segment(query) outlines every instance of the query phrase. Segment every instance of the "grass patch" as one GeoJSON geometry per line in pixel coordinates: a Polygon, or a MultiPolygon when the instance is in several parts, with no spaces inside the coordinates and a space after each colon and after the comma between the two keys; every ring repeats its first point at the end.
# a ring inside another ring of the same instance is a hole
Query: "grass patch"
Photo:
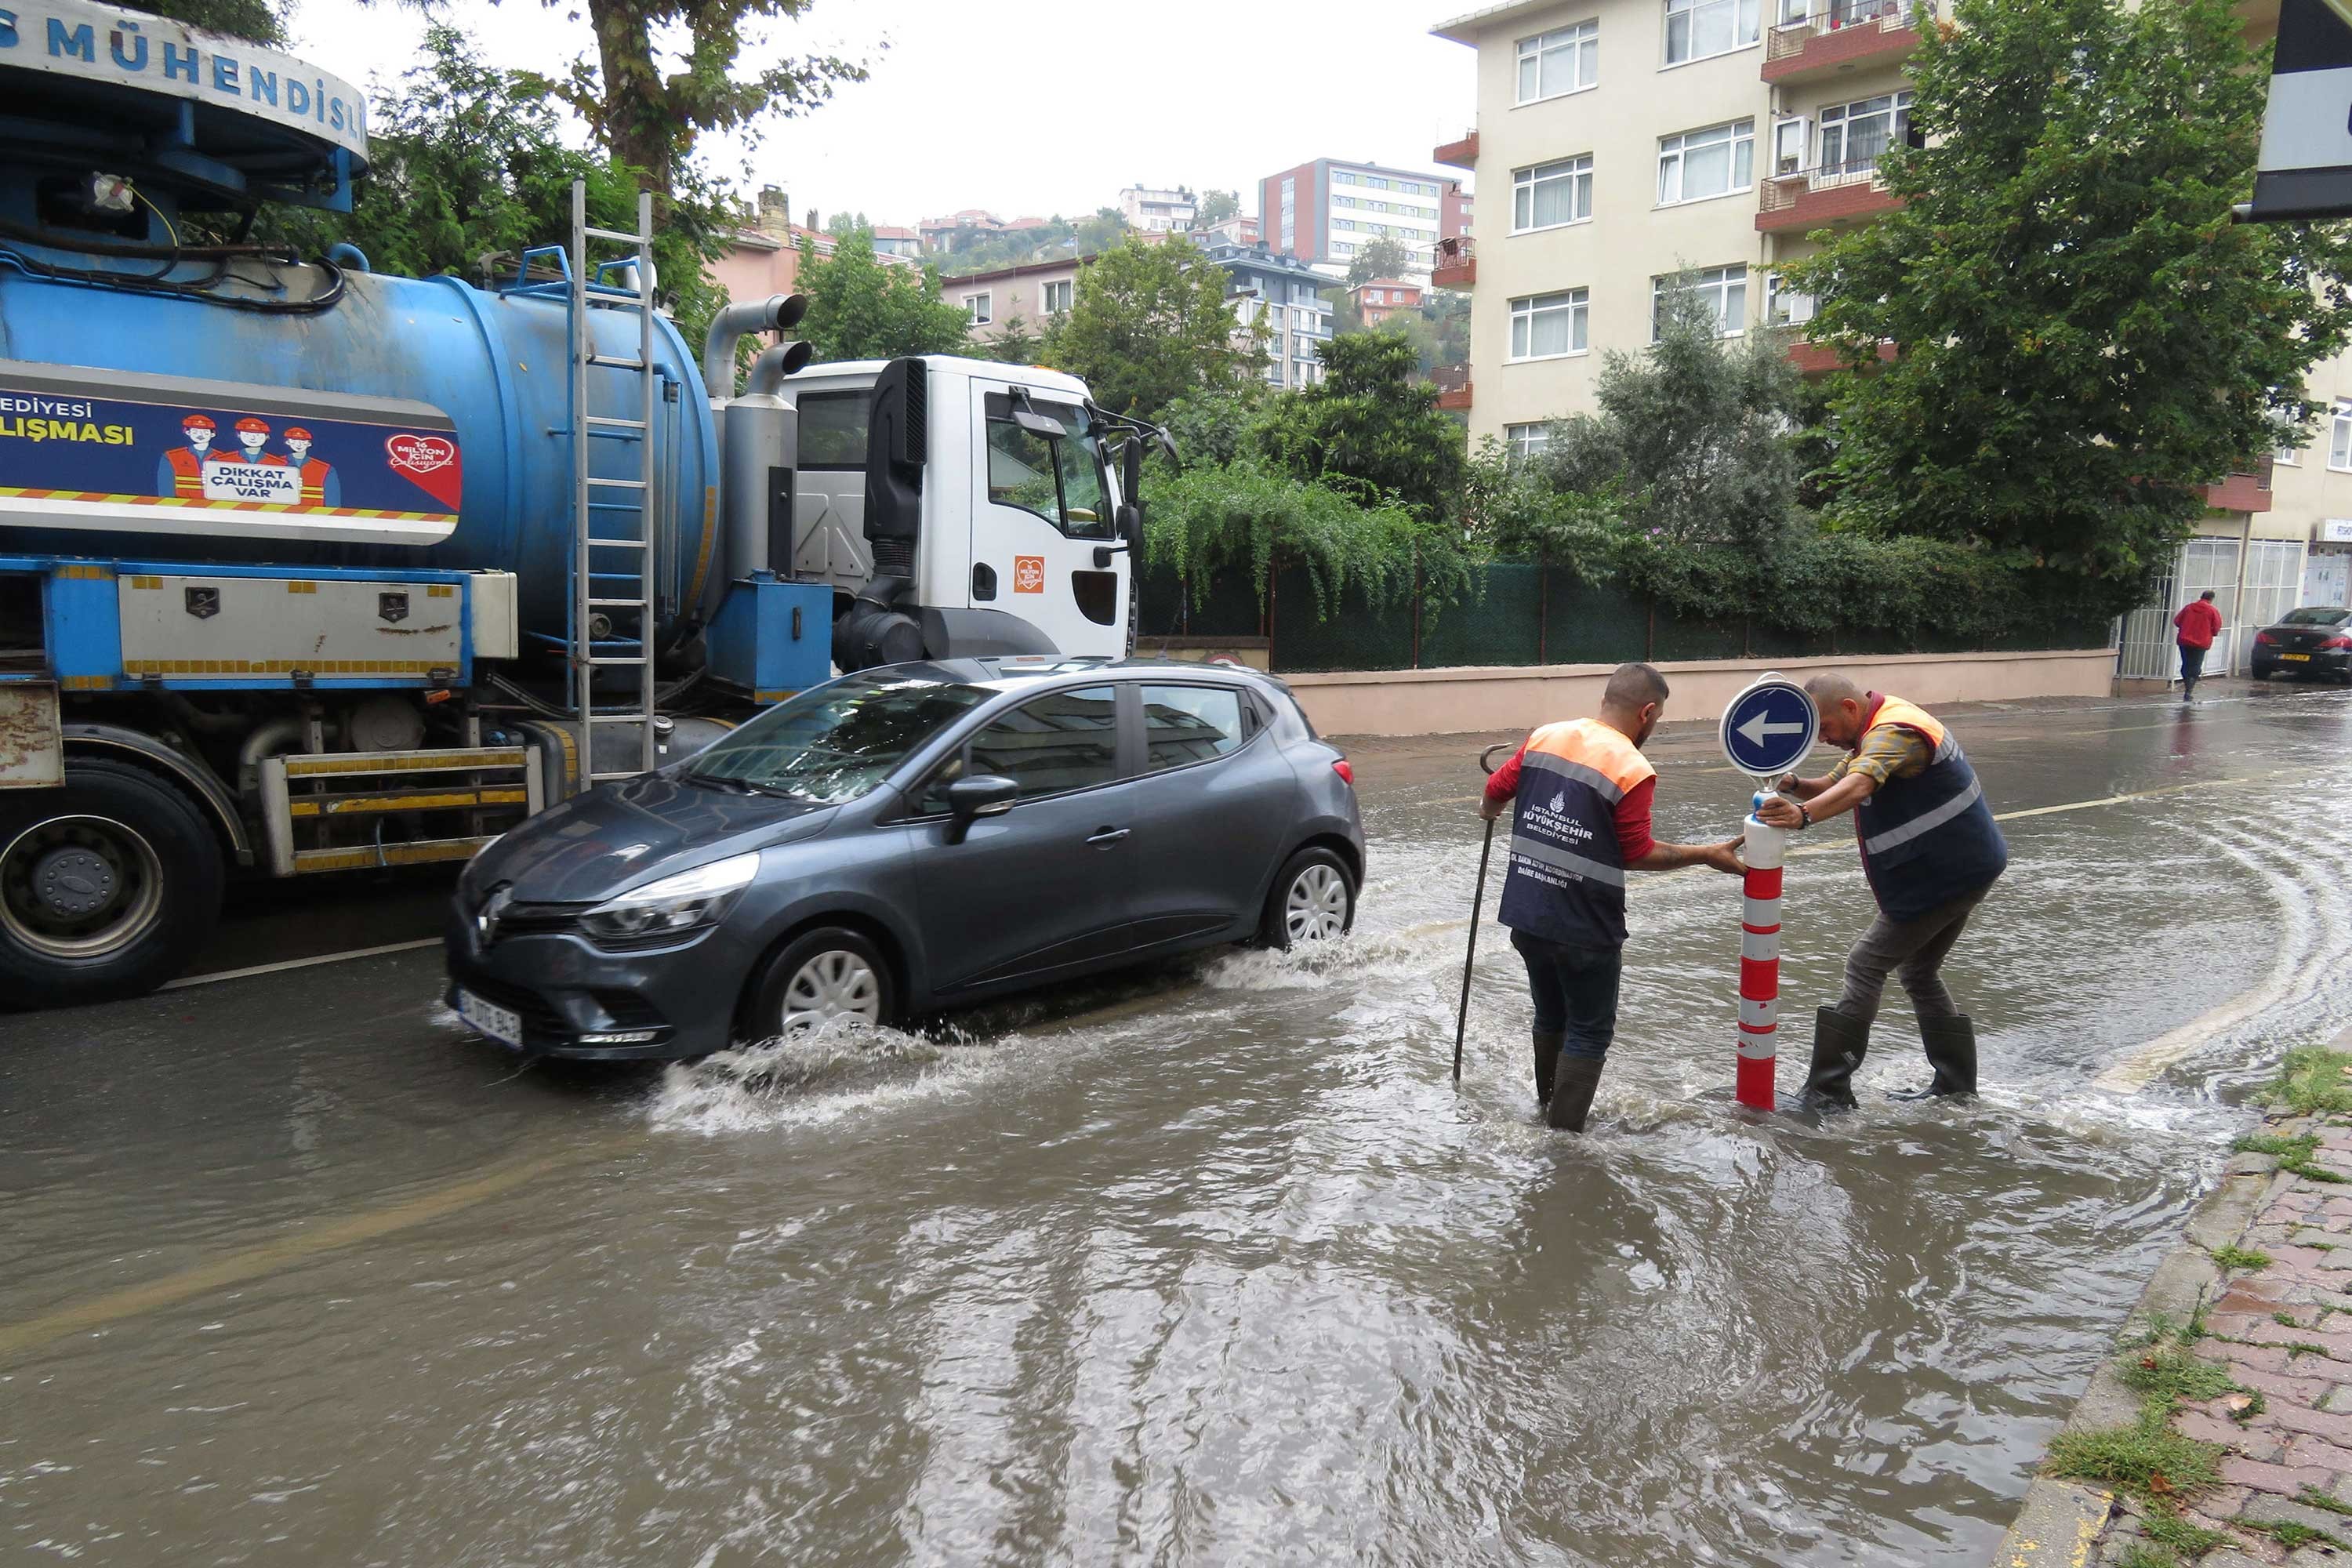
{"type": "Polygon", "coordinates": [[[2284,1347],[2288,1352],[2290,1360],[2305,1354],[2326,1356],[2329,1353],[2326,1347],[2307,1342],[2289,1342],[2284,1347]]]}
{"type": "Polygon", "coordinates": [[[2252,1418],[2265,1413],[2267,1408],[2266,1396],[2259,1391],[2247,1391],[2247,1403],[2243,1408],[2233,1413],[2231,1418],[2242,1426],[2245,1425],[2252,1418]]]}
{"type": "Polygon", "coordinates": [[[2228,1542],[2227,1533],[2190,1524],[2176,1513],[2168,1510],[2148,1514],[2143,1523],[2143,1529],[2150,1540],[2194,1557],[2228,1542]]]}
{"type": "Polygon", "coordinates": [[[2270,1102],[2305,1115],[2352,1111],[2352,1079],[2346,1078],[2347,1069],[2352,1069],[2352,1054],[2313,1045],[2289,1052],[2282,1065],[2279,1075],[2263,1096],[2270,1102]]]}
{"type": "Polygon", "coordinates": [[[2305,1506],[2340,1515],[2352,1516],[2352,1506],[2312,1487],[2305,1486],[2295,1500],[2305,1506]]]}
{"type": "Polygon", "coordinates": [[[2273,1322],[2284,1327],[2296,1328],[2301,1326],[2291,1313],[2284,1310],[2277,1310],[2271,1315],[2273,1322]]]}
{"type": "Polygon", "coordinates": [[[2179,1559],[2170,1552],[2154,1552],[2140,1544],[2133,1543],[2116,1563],[2116,1568],[2179,1568],[2179,1559]]]}
{"type": "Polygon", "coordinates": [[[2053,1475],[2095,1482],[2129,1492],[2156,1507],[2168,1507],[2177,1498],[2217,1484],[2221,1447],[2184,1436],[2168,1427],[2168,1405],[2152,1398],[2135,1425],[2100,1431],[2062,1433],[2051,1445],[2049,1470],[2053,1475]]]}
{"type": "Polygon", "coordinates": [[[2239,1391],[2224,1365],[2175,1347],[2160,1344],[2118,1364],[2117,1376],[2126,1385],[2164,1406],[2162,1414],[2168,1415],[2172,1405],[2182,1400],[2203,1402],[2239,1391]]]}
{"type": "Polygon", "coordinates": [[[2240,1520],[2240,1527],[2252,1532],[2268,1534],[2290,1550],[2315,1542],[2323,1542],[2332,1546],[2340,1546],[2344,1543],[2326,1531],[2294,1521],[2258,1521],[2240,1520]]]}
{"type": "Polygon", "coordinates": [[[2273,1261],[2267,1253],[2230,1245],[2211,1249],[2210,1257],[2221,1268],[2252,1270],[2265,1268],[2273,1261]]]}
{"type": "Polygon", "coordinates": [[[2333,1184],[2347,1181],[2345,1176],[2315,1163],[2315,1157],[2320,1144],[2315,1133],[2290,1137],[2269,1133],[2256,1133],[2241,1138],[2235,1144],[2236,1150],[2277,1157],[2282,1170],[2315,1182],[2333,1184]]]}

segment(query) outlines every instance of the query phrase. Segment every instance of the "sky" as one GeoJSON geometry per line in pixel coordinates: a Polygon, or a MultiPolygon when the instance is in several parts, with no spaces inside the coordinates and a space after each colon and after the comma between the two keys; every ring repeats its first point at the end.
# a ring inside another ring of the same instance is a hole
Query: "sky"
{"type": "MultiPolygon", "coordinates": [[[[1202,0],[1171,5],[976,4],[951,0],[817,0],[799,23],[777,23],[748,61],[824,52],[864,60],[871,76],[802,119],[771,120],[757,149],[707,136],[708,165],[747,195],[765,184],[783,186],[800,220],[812,205],[901,225],[972,206],[1012,216],[1089,214],[1129,184],[1235,189],[1251,214],[1258,178],[1322,155],[1463,176],[1431,163],[1432,148],[1463,134],[1475,119],[1474,51],[1429,36],[1429,27],[1474,6],[1466,0],[1202,0]]],[[[416,59],[425,18],[391,0],[298,0],[290,53],[359,85],[393,78],[416,59]]],[[[585,24],[529,0],[452,0],[441,15],[476,37],[488,63],[556,72],[591,42],[585,24]]]]}

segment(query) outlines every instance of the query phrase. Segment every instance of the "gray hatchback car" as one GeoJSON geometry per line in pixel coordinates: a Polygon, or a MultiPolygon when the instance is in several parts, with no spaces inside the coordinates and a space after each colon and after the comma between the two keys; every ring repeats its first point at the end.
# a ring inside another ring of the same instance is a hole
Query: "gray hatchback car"
{"type": "Polygon", "coordinates": [[[446,937],[450,1003],[475,1030],[522,1052],[595,1058],[681,1058],[850,1018],[891,1025],[990,996],[1206,945],[1256,939],[1278,945],[1338,939],[1351,927],[1365,846],[1348,762],[1316,732],[1281,682],[1238,668],[1167,662],[1004,658],[890,666],[840,678],[775,706],[689,758],[533,816],[479,854],[461,878],[446,937]]]}

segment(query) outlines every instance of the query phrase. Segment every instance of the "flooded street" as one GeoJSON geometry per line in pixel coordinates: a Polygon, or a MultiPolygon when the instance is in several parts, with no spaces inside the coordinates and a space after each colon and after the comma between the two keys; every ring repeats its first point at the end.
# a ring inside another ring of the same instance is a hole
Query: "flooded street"
{"type": "MultiPolygon", "coordinates": [[[[438,953],[406,951],[0,1025],[0,1552],[12,1561],[121,1563],[1104,1563],[1978,1564],[1997,1542],[2042,1448],[2246,1116],[2235,1107],[2276,1057],[2352,1019],[2352,692],[2242,686],[2191,710],[2153,700],[1949,712],[2005,822],[2014,862],[1946,970],[1981,1032],[1983,1097],[1967,1107],[1885,1100],[1926,1077],[1906,1003],[1892,994],[1849,1118],[1748,1120],[1730,1106],[1739,884],[1702,871],[1635,879],[1621,1026],[1588,1138],[1549,1133],[1533,1115],[1525,979],[1499,926],[1482,934],[1463,1085],[1448,1076],[1477,837],[1475,737],[1356,744],[1371,864],[1355,938],[1311,956],[1238,952],[956,1020],[943,1038],[821,1044],[642,1071],[530,1068],[474,1038],[438,1004],[438,953]]],[[[1800,839],[1786,881],[1780,1092],[1801,1081],[1811,1026],[1871,907],[1843,823],[1800,839]]],[[[1727,837],[1749,787],[1685,726],[1655,742],[1662,837],[1727,837]]]]}

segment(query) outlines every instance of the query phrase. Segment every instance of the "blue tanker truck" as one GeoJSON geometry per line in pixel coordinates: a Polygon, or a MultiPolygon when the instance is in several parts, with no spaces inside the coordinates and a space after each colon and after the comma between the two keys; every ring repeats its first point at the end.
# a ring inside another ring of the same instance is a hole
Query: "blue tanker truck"
{"type": "Polygon", "coordinates": [[[369,153],[362,94],[287,56],[86,0],[0,0],[0,1006],[131,994],[171,978],[214,921],[231,876],[293,877],[466,858],[525,815],[700,743],[737,714],[855,668],[967,654],[1117,656],[1129,649],[1140,453],[1159,432],[1097,407],[1079,381],[1050,371],[940,357],[809,367],[805,344],[780,342],[759,353],[738,396],[739,344],[798,319],[797,297],[730,304],[696,353],[658,308],[646,198],[634,233],[589,226],[578,191],[570,241],[487,262],[481,279],[385,277],[347,244],[308,259],[261,244],[195,242],[191,220],[227,234],[265,202],[348,211],[369,153]]]}

